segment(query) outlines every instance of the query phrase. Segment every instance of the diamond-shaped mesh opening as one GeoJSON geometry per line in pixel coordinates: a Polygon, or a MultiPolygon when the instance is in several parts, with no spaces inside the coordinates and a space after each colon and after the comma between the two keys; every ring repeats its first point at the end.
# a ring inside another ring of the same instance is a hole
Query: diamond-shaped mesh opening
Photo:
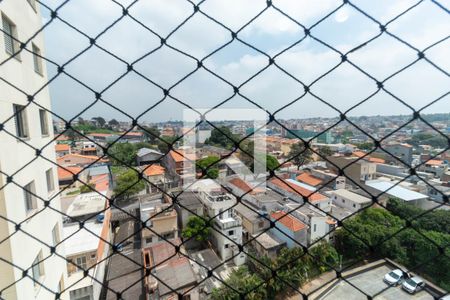
{"type": "Polygon", "coordinates": [[[20,1],[0,0],[2,41],[0,60],[0,265],[0,299],[227,299],[402,299],[415,292],[415,297],[441,299],[450,288],[449,263],[450,129],[448,55],[448,5],[437,1],[381,1],[375,5],[369,1],[260,1],[253,3],[205,1],[20,1]]]}

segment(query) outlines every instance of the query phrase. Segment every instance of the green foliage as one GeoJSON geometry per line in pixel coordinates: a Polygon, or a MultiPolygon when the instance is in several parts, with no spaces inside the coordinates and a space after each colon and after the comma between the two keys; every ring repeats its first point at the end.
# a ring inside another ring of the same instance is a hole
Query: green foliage
{"type": "Polygon", "coordinates": [[[114,126],[118,126],[120,125],[118,121],[115,119],[111,119],[108,123],[108,125],[112,127],[114,126]]]}
{"type": "Polygon", "coordinates": [[[161,139],[164,141],[158,140],[157,146],[160,152],[161,152],[164,154],[169,152],[169,144],[173,144],[177,139],[179,137],[175,137],[161,136],[161,139]]]}
{"type": "Polygon", "coordinates": [[[333,155],[334,152],[332,151],[330,147],[326,146],[325,147],[321,147],[317,149],[317,152],[322,156],[320,157],[325,157],[325,158],[329,156],[333,155]]]}
{"type": "Polygon", "coordinates": [[[417,147],[418,145],[422,144],[431,145],[432,147],[439,148],[444,148],[448,146],[448,141],[442,136],[438,134],[424,133],[417,133],[412,136],[410,140],[406,141],[409,143],[417,147]]]}
{"type": "Polygon", "coordinates": [[[137,193],[141,191],[145,188],[145,182],[139,179],[137,171],[133,170],[134,169],[130,169],[120,174],[116,178],[116,185],[114,189],[114,195],[121,197],[128,198],[128,197],[137,193]]]}
{"type": "Polygon", "coordinates": [[[99,125],[100,128],[103,128],[106,123],[106,120],[102,117],[95,117],[91,119],[95,122],[95,123],[99,125]]]}
{"type": "Polygon", "coordinates": [[[214,179],[218,178],[219,174],[219,169],[217,164],[214,164],[219,161],[220,161],[220,158],[216,156],[210,156],[206,157],[196,161],[196,171],[199,172],[203,172],[203,170],[206,170],[206,177],[209,178],[214,179]]]}
{"type": "Polygon", "coordinates": [[[205,144],[207,144],[225,148],[230,149],[234,146],[234,142],[239,140],[239,137],[233,134],[229,128],[225,126],[221,126],[217,128],[215,128],[211,131],[211,135],[205,142],[205,144]]]}
{"type": "MultiPolygon", "coordinates": [[[[267,257],[250,258],[255,254],[249,255],[248,268],[241,268],[231,274],[226,283],[241,293],[255,289],[254,294],[251,294],[252,299],[274,299],[280,297],[280,299],[288,298],[289,294],[294,293],[294,288],[299,288],[313,277],[317,276],[333,267],[337,266],[338,262],[338,253],[329,243],[319,243],[311,248],[309,254],[304,254],[303,249],[298,247],[290,248],[283,248],[277,257],[273,261],[267,257]],[[276,270],[276,275],[274,278],[271,270],[276,270]],[[265,284],[260,285],[263,281],[265,284]]],[[[224,285],[220,288],[213,291],[213,299],[239,299],[238,294],[230,288],[224,285]]]]}
{"type": "Polygon", "coordinates": [[[449,215],[448,211],[437,210],[427,213],[411,223],[414,229],[409,227],[402,230],[407,223],[402,219],[417,216],[423,213],[422,209],[405,204],[395,199],[391,199],[388,203],[388,207],[393,213],[380,208],[368,208],[360,214],[344,222],[345,228],[338,231],[335,237],[337,250],[347,258],[361,259],[366,257],[377,258],[388,257],[409,268],[420,266],[417,272],[446,289],[450,289],[450,274],[448,270],[450,263],[449,253],[450,237],[448,229],[449,215]],[[440,255],[439,247],[444,248],[447,255],[440,255]],[[372,246],[375,251],[371,252],[368,246],[372,246]]]}
{"type": "Polygon", "coordinates": [[[149,142],[152,143],[159,141],[158,137],[160,137],[160,133],[161,134],[157,127],[142,127],[146,130],[143,130],[144,134],[149,142]]]}
{"type": "Polygon", "coordinates": [[[404,219],[411,219],[421,215],[421,216],[413,220],[412,221],[413,226],[422,230],[442,232],[443,233],[450,233],[450,211],[437,209],[423,214],[425,211],[422,209],[415,206],[409,205],[398,199],[392,198],[388,200],[387,209],[396,215],[404,219]]]}
{"type": "MultiPolygon", "coordinates": [[[[280,165],[278,161],[274,156],[270,155],[265,155],[260,153],[256,153],[258,154],[255,154],[256,163],[259,164],[265,160],[266,166],[266,171],[274,170],[280,165]]],[[[251,169],[253,173],[254,171],[254,164],[252,160],[250,168],[251,169]]]]}
{"type": "Polygon", "coordinates": [[[95,190],[94,187],[95,189],[95,184],[91,183],[84,185],[80,187],[80,193],[89,193],[94,191],[95,190]]]}
{"type": "Polygon", "coordinates": [[[374,148],[374,144],[371,142],[362,142],[364,143],[359,143],[355,144],[356,147],[361,150],[369,151],[373,149],[374,148]]]}
{"type": "Polygon", "coordinates": [[[303,142],[299,142],[299,143],[292,145],[289,155],[290,158],[294,157],[293,160],[294,164],[299,168],[303,165],[308,163],[312,161],[312,156],[313,152],[309,148],[305,150],[305,146],[303,142]]]}
{"type": "Polygon", "coordinates": [[[109,154],[113,165],[128,165],[130,166],[135,165],[135,160],[137,152],[137,151],[134,145],[130,143],[116,143],[110,148],[109,148],[107,153],[109,154]]]}
{"type": "Polygon", "coordinates": [[[182,236],[187,239],[193,237],[194,237],[195,240],[200,241],[204,241],[208,240],[210,232],[210,225],[203,218],[194,215],[194,216],[189,217],[186,227],[182,232],[182,236]]]}

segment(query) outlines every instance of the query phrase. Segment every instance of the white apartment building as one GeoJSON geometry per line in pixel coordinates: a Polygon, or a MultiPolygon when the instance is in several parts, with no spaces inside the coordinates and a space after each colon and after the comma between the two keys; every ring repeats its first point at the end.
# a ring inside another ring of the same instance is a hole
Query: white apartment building
{"type": "MultiPolygon", "coordinates": [[[[0,242],[0,299],[55,299],[55,293],[64,290],[64,283],[67,277],[66,260],[50,252],[50,247],[61,242],[62,219],[60,214],[44,206],[44,201],[51,199],[49,205],[56,210],[60,210],[59,196],[54,196],[58,193],[57,169],[55,165],[41,157],[36,158],[36,151],[24,143],[40,150],[45,146],[40,154],[51,161],[55,161],[55,144],[50,142],[53,136],[52,120],[49,112],[28,101],[27,95],[32,95],[39,91],[34,97],[34,101],[50,111],[50,98],[48,88],[41,89],[47,82],[45,61],[34,53],[44,54],[44,40],[42,34],[38,34],[25,46],[29,51],[20,51],[20,43],[28,40],[43,26],[38,4],[31,0],[0,1],[0,15],[2,32],[0,32],[0,77],[23,91],[22,92],[0,80],[0,123],[3,128],[0,133],[0,242]]],[[[64,257],[63,245],[58,245],[55,252],[64,257]]]]}
{"type": "Polygon", "coordinates": [[[242,252],[239,253],[239,246],[242,245],[242,220],[236,215],[232,206],[236,204],[236,198],[230,194],[225,192],[214,180],[206,179],[197,181],[192,188],[197,190],[200,199],[203,203],[205,207],[205,212],[208,217],[215,217],[213,223],[214,229],[211,230],[211,241],[223,261],[234,257],[233,262],[237,265],[242,265],[245,261],[245,254],[242,252]]]}

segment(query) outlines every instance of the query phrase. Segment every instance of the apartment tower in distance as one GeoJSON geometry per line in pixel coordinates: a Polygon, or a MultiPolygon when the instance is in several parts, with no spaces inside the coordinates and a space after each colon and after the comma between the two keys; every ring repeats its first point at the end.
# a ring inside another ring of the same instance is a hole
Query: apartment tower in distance
{"type": "MultiPolygon", "coordinates": [[[[21,42],[27,41],[37,33],[42,26],[42,21],[39,5],[33,0],[0,1],[0,14],[2,30],[0,34],[0,100],[0,268],[0,299],[17,299],[21,300],[40,299],[55,299],[55,294],[64,289],[64,282],[66,278],[66,260],[51,252],[51,247],[58,244],[61,238],[62,216],[54,210],[60,210],[60,204],[58,196],[57,167],[51,162],[55,160],[51,114],[44,109],[50,110],[50,98],[48,88],[42,88],[47,81],[45,61],[40,57],[44,52],[44,38],[40,32],[26,44],[27,51],[21,49],[21,42]],[[38,149],[43,149],[41,153],[42,157],[36,157],[36,151],[28,145],[38,149]],[[31,103],[26,95],[35,95],[31,103]],[[44,201],[51,200],[48,205],[54,209],[47,208],[44,201]],[[20,87],[20,91],[12,86],[20,87]]],[[[58,245],[56,252],[64,257],[64,249],[58,245]]]]}

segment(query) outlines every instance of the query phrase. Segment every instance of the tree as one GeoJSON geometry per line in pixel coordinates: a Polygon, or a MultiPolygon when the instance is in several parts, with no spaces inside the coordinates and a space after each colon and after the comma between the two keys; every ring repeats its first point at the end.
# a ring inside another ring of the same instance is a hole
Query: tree
{"type": "Polygon", "coordinates": [[[145,189],[145,182],[139,179],[137,171],[132,169],[130,169],[120,174],[116,178],[116,185],[114,189],[114,195],[120,197],[126,198],[139,192],[145,189]]]}
{"type": "Polygon", "coordinates": [[[158,141],[159,141],[160,134],[161,134],[157,127],[142,127],[144,128],[143,132],[147,139],[150,143],[154,143],[158,141]]]}
{"type": "Polygon", "coordinates": [[[321,147],[317,149],[317,151],[321,158],[327,158],[329,156],[333,155],[334,152],[332,151],[330,147],[326,146],[325,147],[321,147]]]}
{"type": "Polygon", "coordinates": [[[298,169],[303,165],[308,163],[312,161],[312,155],[313,153],[311,149],[307,148],[305,148],[305,144],[303,142],[299,142],[299,143],[292,145],[292,147],[289,153],[290,158],[294,157],[293,160],[298,169]]]}
{"type": "Polygon", "coordinates": [[[160,138],[164,141],[159,140],[157,146],[159,150],[160,151],[164,154],[169,152],[169,144],[172,145],[174,144],[178,137],[168,137],[165,136],[160,138]]]}
{"type": "Polygon", "coordinates": [[[194,215],[194,216],[189,217],[186,227],[182,232],[182,236],[187,239],[194,237],[194,239],[201,242],[205,241],[209,239],[210,230],[210,226],[205,219],[202,218],[198,216],[194,215]]]}
{"type": "Polygon", "coordinates": [[[231,129],[225,126],[221,126],[217,128],[215,128],[211,131],[211,135],[205,142],[205,144],[208,144],[216,146],[223,147],[227,149],[231,149],[233,147],[234,143],[234,142],[238,140],[236,136],[232,134],[231,129]]]}
{"type": "Polygon", "coordinates": [[[111,119],[108,123],[109,126],[114,127],[118,126],[120,125],[118,121],[115,119],[111,119]]]}
{"type": "Polygon", "coordinates": [[[115,143],[117,144],[113,144],[113,146],[108,149],[107,154],[109,154],[113,164],[117,166],[118,165],[125,165],[132,166],[135,164],[136,154],[137,156],[137,151],[134,145],[130,143],[115,143]]]}
{"type": "MultiPolygon", "coordinates": [[[[257,153],[255,156],[256,164],[259,165],[263,163],[260,163],[264,161],[265,158],[266,167],[266,171],[269,171],[274,170],[280,165],[278,161],[274,156],[270,155],[269,154],[265,155],[261,153],[257,153]]],[[[251,172],[255,172],[254,164],[253,160],[250,167],[250,169],[253,171],[251,172]]]]}
{"type": "Polygon", "coordinates": [[[206,157],[196,161],[196,172],[201,172],[206,171],[207,178],[215,179],[218,177],[219,173],[219,169],[217,164],[216,163],[221,159],[217,156],[209,156],[207,157],[206,157]]]}
{"type": "Polygon", "coordinates": [[[103,128],[106,123],[106,120],[102,117],[95,117],[91,119],[95,122],[95,123],[99,125],[99,127],[103,128]]]}

